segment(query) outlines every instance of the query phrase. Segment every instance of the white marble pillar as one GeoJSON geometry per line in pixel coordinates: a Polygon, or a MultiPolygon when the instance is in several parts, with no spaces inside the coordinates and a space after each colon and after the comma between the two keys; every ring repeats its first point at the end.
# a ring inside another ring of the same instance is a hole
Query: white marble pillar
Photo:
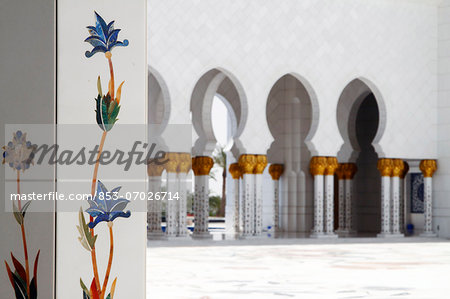
{"type": "Polygon", "coordinates": [[[279,202],[279,198],[280,192],[279,188],[280,186],[280,182],[279,180],[284,170],[284,166],[281,164],[271,164],[269,168],[269,174],[271,175],[273,182],[273,194],[274,198],[273,203],[273,228],[272,226],[273,236],[276,237],[280,233],[279,224],[279,208],[280,210],[279,202]]]}
{"type": "Polygon", "coordinates": [[[250,236],[254,234],[255,222],[254,214],[255,210],[255,190],[254,183],[255,179],[254,170],[256,166],[256,155],[245,154],[240,156],[239,161],[239,165],[243,173],[242,183],[243,205],[243,223],[242,236],[250,236]]]}
{"type": "Polygon", "coordinates": [[[261,235],[262,231],[262,174],[254,174],[254,228],[254,235],[257,236],[261,235]]]}
{"type": "Polygon", "coordinates": [[[405,232],[405,224],[406,226],[405,219],[405,182],[404,178],[400,178],[400,233],[404,234],[405,232]]]}
{"type": "Polygon", "coordinates": [[[339,175],[338,176],[338,228],[337,232],[339,233],[343,233],[345,232],[346,224],[345,219],[346,221],[346,209],[345,202],[346,204],[345,191],[345,182],[344,178],[339,175]]]}
{"type": "Polygon", "coordinates": [[[194,213],[195,221],[194,219],[195,224],[194,231],[191,238],[199,239],[212,238],[212,236],[209,232],[208,227],[209,229],[209,173],[214,163],[212,158],[203,156],[193,158],[192,166],[195,176],[195,191],[194,195],[195,209],[194,213]]]}
{"type": "Polygon", "coordinates": [[[391,234],[391,186],[390,186],[393,164],[392,159],[387,159],[383,158],[379,159],[377,167],[381,174],[381,231],[378,235],[378,237],[389,237],[391,234]]]}
{"type": "Polygon", "coordinates": [[[347,234],[351,234],[354,232],[353,223],[353,179],[345,179],[344,183],[345,189],[345,227],[344,229],[347,234]]]}
{"type": "Polygon", "coordinates": [[[161,175],[164,168],[153,164],[149,164],[148,168],[149,182],[148,188],[149,196],[147,203],[148,212],[147,213],[147,238],[152,240],[157,239],[163,239],[165,236],[162,231],[161,226],[162,203],[161,200],[156,200],[154,194],[161,191],[161,175]]]}
{"type": "Polygon", "coordinates": [[[326,157],[312,157],[310,164],[310,171],[314,178],[314,226],[312,231],[311,238],[319,238],[325,236],[324,229],[324,177],[325,169],[327,164],[326,157]]]}
{"type": "Polygon", "coordinates": [[[240,193],[239,186],[240,184],[239,179],[241,175],[241,170],[238,163],[232,163],[229,167],[229,171],[232,177],[232,184],[231,184],[233,192],[231,197],[230,195],[230,200],[227,200],[226,225],[226,229],[228,233],[234,234],[238,234],[240,230],[239,231],[240,203],[240,193]]]}
{"type": "Polygon", "coordinates": [[[244,200],[245,195],[244,186],[243,175],[241,172],[241,175],[239,179],[239,234],[242,234],[244,229],[244,212],[245,198],[244,200]]]}
{"type": "Polygon", "coordinates": [[[393,177],[392,178],[392,228],[392,234],[398,236],[403,236],[400,232],[400,178],[395,176],[393,177]]]}
{"type": "Polygon", "coordinates": [[[325,175],[325,205],[326,203],[325,214],[326,218],[325,229],[326,234],[334,234],[334,176],[332,175],[325,175]]]}
{"type": "Polygon", "coordinates": [[[344,169],[344,173],[345,181],[344,179],[345,197],[345,228],[344,230],[347,235],[352,235],[357,234],[353,226],[353,181],[354,177],[357,172],[357,165],[354,163],[346,163],[344,169]]]}
{"type": "Polygon", "coordinates": [[[324,197],[323,193],[324,189],[324,179],[323,175],[315,175],[314,178],[314,222],[313,235],[320,235],[324,234],[324,222],[323,224],[324,216],[324,206],[323,201],[324,197]]]}
{"type": "Polygon", "coordinates": [[[264,155],[256,155],[256,165],[254,169],[254,210],[254,232],[253,232],[255,236],[260,236],[262,233],[263,222],[262,217],[263,219],[262,186],[262,178],[264,170],[267,165],[267,157],[264,155]]]}
{"type": "Polygon", "coordinates": [[[192,159],[190,153],[178,153],[178,214],[178,228],[177,237],[186,237],[190,234],[187,228],[187,175],[191,168],[192,159]]]}
{"type": "Polygon", "coordinates": [[[253,235],[254,227],[254,174],[243,174],[243,232],[243,236],[249,236],[253,235]]]}
{"type": "Polygon", "coordinates": [[[327,157],[327,165],[325,169],[325,201],[326,207],[325,211],[326,219],[325,228],[325,232],[328,237],[338,237],[334,232],[334,176],[335,172],[339,165],[336,157],[327,157]]]}
{"type": "Polygon", "coordinates": [[[420,170],[422,171],[424,178],[424,216],[425,220],[424,225],[424,230],[421,236],[426,237],[436,237],[436,233],[433,230],[433,219],[432,210],[433,206],[432,201],[432,177],[434,173],[437,169],[437,165],[436,160],[422,160],[420,164],[420,170]]]}
{"type": "Polygon", "coordinates": [[[187,237],[189,234],[187,227],[187,188],[186,184],[187,178],[187,172],[178,172],[178,198],[179,196],[178,203],[178,228],[177,237],[187,237]]]}
{"type": "Polygon", "coordinates": [[[167,193],[172,195],[171,197],[167,196],[166,207],[166,229],[165,234],[166,232],[167,237],[172,238],[177,236],[178,232],[178,201],[175,197],[175,195],[178,191],[178,187],[177,174],[176,172],[167,172],[167,193]]]}
{"type": "Polygon", "coordinates": [[[392,219],[391,224],[391,232],[394,237],[401,237],[405,236],[400,232],[400,191],[401,187],[400,182],[400,178],[403,174],[404,170],[404,164],[403,160],[399,159],[393,159],[393,168],[391,182],[392,186],[391,201],[392,205],[391,210],[392,213],[391,218],[392,219]]]}

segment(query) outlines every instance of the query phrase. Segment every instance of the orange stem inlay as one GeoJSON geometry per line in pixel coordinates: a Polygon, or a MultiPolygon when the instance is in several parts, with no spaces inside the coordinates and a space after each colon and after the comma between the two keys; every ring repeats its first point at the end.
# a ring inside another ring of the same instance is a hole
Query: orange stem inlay
{"type": "MultiPolygon", "coordinates": [[[[28,254],[27,244],[25,230],[24,226],[24,222],[22,222],[21,226],[22,242],[23,240],[24,253],[25,263],[26,277],[27,291],[28,299],[30,296],[30,290],[29,286],[30,282],[29,263],[28,254]]],[[[17,194],[20,194],[20,172],[18,169],[17,174],[17,194]]],[[[21,201],[20,198],[18,202],[19,210],[20,211],[22,207],[21,205],[21,201]]]]}
{"type": "Polygon", "coordinates": [[[108,263],[107,270],[105,274],[104,282],[103,285],[102,289],[101,298],[103,299],[106,292],[106,289],[109,278],[110,273],[113,259],[114,246],[113,231],[112,226],[112,222],[108,224],[110,236],[110,250],[108,263]]]}
{"type": "MultiPolygon", "coordinates": [[[[95,195],[95,186],[96,184],[99,165],[99,159],[102,152],[105,141],[107,135],[107,131],[104,131],[100,142],[99,149],[94,170],[91,188],[91,193],[92,199],[95,195]]],[[[93,268],[94,275],[96,283],[96,287],[99,294],[101,292],[100,283],[97,264],[95,246],[93,247],[91,251],[91,255],[93,268]]],[[[94,230],[93,229],[90,230],[93,237],[94,234],[94,230]]],[[[90,216],[90,222],[93,222],[93,218],[94,217],[90,216]]]]}

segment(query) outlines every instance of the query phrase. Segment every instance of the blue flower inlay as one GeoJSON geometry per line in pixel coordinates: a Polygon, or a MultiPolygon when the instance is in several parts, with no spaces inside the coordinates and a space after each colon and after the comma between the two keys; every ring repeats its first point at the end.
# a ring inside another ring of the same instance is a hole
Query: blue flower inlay
{"type": "Polygon", "coordinates": [[[125,212],[123,211],[126,207],[130,200],[123,198],[115,198],[121,187],[117,187],[110,191],[108,191],[102,182],[98,180],[96,193],[93,199],[88,200],[90,207],[85,211],[91,216],[95,218],[93,223],[92,221],[87,225],[92,229],[99,223],[103,221],[111,222],[118,217],[122,217],[127,218],[131,215],[130,211],[125,212]]]}
{"type": "Polygon", "coordinates": [[[88,58],[92,57],[95,53],[101,52],[105,53],[111,51],[114,47],[119,46],[127,47],[129,43],[128,40],[118,41],[118,35],[121,29],[114,29],[114,21],[111,21],[108,25],[104,20],[97,12],[95,12],[96,20],[96,26],[87,26],[90,36],[84,40],[91,44],[94,48],[90,51],[85,51],[85,56],[88,58]]]}

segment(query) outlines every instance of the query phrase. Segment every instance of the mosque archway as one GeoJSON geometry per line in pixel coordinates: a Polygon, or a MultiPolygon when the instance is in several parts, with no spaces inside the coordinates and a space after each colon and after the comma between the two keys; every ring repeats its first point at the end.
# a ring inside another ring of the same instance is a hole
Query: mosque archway
{"type": "Polygon", "coordinates": [[[338,233],[350,235],[374,235],[380,231],[381,221],[381,187],[380,174],[377,168],[378,158],[383,157],[383,153],[378,144],[384,131],[386,118],[383,99],[378,91],[367,79],[355,79],[345,87],[340,97],[337,110],[338,127],[344,142],[338,154],[338,160],[342,168],[341,175],[337,175],[338,179],[343,179],[346,183],[336,184],[337,189],[341,189],[344,200],[339,199],[339,190],[335,194],[335,208],[336,226],[338,233]],[[350,196],[351,200],[346,197],[350,196]]]}

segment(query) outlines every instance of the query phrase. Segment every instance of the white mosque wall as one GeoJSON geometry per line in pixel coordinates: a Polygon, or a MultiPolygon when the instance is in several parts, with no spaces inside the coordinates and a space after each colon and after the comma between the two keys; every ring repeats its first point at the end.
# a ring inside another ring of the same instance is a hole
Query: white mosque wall
{"type": "Polygon", "coordinates": [[[438,65],[439,82],[438,89],[438,119],[437,123],[438,145],[438,169],[434,177],[434,198],[433,211],[434,229],[441,237],[450,237],[450,201],[449,197],[450,191],[450,105],[450,0],[444,0],[439,9],[439,24],[438,35],[439,43],[438,52],[439,56],[438,65]]]}
{"type": "Polygon", "coordinates": [[[336,156],[342,142],[336,122],[336,107],[341,93],[345,86],[354,79],[361,78],[374,90],[386,113],[385,123],[381,125],[385,128],[380,140],[378,150],[380,156],[406,158],[436,158],[436,134],[430,133],[435,131],[436,116],[437,56],[437,10],[435,1],[377,0],[316,1],[312,0],[296,1],[251,0],[247,1],[165,1],[149,0],[148,11],[149,62],[151,66],[159,72],[166,82],[171,95],[170,123],[181,123],[189,120],[189,100],[196,82],[207,71],[214,68],[221,68],[232,74],[242,86],[248,102],[248,113],[245,127],[240,139],[246,153],[264,154],[273,140],[266,121],[265,109],[268,95],[274,83],[284,74],[295,73],[304,79],[303,83],[314,93],[313,114],[318,116],[315,132],[311,132],[310,148],[313,155],[336,156]]]}

